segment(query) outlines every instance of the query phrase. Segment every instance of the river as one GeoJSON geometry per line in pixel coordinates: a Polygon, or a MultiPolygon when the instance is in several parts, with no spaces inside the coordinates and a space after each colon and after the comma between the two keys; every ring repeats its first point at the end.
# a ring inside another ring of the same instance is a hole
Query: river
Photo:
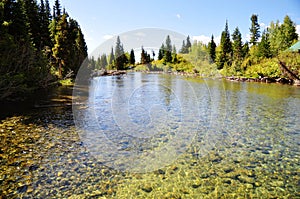
{"type": "Polygon", "coordinates": [[[25,106],[9,105],[1,107],[0,138],[0,198],[94,198],[242,198],[296,198],[300,196],[300,87],[286,85],[228,81],[216,79],[192,78],[162,74],[129,73],[123,76],[95,77],[88,87],[75,86],[74,92],[71,87],[61,87],[51,91],[38,93],[25,106]],[[73,107],[71,104],[73,93],[73,107]]]}

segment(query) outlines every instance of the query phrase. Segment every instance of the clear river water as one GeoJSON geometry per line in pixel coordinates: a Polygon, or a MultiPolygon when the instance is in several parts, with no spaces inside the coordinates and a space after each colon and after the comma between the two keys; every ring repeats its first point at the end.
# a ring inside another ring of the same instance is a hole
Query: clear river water
{"type": "Polygon", "coordinates": [[[20,106],[9,104],[1,107],[0,136],[0,198],[300,198],[300,87],[285,85],[242,82],[234,82],[218,79],[192,78],[163,74],[129,73],[123,76],[94,77],[89,86],[62,87],[46,92],[41,92],[36,95],[25,105],[20,106]]]}

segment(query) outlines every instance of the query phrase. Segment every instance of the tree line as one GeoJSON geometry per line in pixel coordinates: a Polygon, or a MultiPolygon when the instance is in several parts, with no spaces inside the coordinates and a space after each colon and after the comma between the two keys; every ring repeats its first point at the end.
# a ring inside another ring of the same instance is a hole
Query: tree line
{"type": "MultiPolygon", "coordinates": [[[[295,23],[291,20],[289,16],[285,16],[282,24],[278,21],[275,23],[271,21],[270,25],[262,31],[258,21],[258,15],[254,14],[250,17],[251,23],[251,27],[249,28],[250,34],[250,41],[243,43],[241,34],[238,27],[236,27],[231,35],[228,28],[228,22],[226,21],[224,32],[222,30],[220,43],[218,46],[215,44],[213,34],[211,40],[208,44],[208,52],[212,62],[216,64],[217,69],[225,71],[225,73],[232,75],[241,75],[245,74],[246,70],[255,65],[259,65],[263,68],[264,63],[269,62],[273,59],[272,64],[274,64],[274,58],[278,58],[285,51],[298,40],[298,35],[296,31],[295,23]]],[[[264,74],[268,76],[268,73],[264,74]]],[[[252,73],[247,75],[253,75],[252,73]]]]}
{"type": "Polygon", "coordinates": [[[0,99],[4,99],[8,97],[13,98],[18,95],[27,93],[41,87],[47,87],[58,79],[62,79],[76,74],[79,69],[82,62],[87,56],[87,48],[84,37],[78,22],[70,17],[66,10],[61,8],[59,0],[56,0],[52,10],[50,9],[49,0],[40,0],[40,2],[33,0],[5,0],[0,2],[0,95],[0,99]]]}

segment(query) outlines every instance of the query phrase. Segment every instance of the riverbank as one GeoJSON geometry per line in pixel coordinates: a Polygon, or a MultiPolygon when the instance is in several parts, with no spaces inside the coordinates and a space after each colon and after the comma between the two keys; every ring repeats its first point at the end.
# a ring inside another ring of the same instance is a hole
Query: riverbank
{"type": "MultiPolygon", "coordinates": [[[[208,76],[209,78],[213,78],[213,77],[221,79],[225,79],[229,81],[242,82],[253,82],[270,83],[287,84],[291,85],[300,86],[300,81],[286,78],[284,78],[278,77],[280,78],[264,77],[255,78],[241,77],[229,76],[225,77],[220,75],[221,76],[208,76]]],[[[140,72],[155,74],[164,74],[162,73],[168,74],[182,76],[199,78],[200,77],[208,77],[197,73],[179,72],[175,72],[171,71],[167,72],[161,71],[142,71],[140,72]]]]}
{"type": "Polygon", "coordinates": [[[245,82],[254,82],[271,83],[289,84],[291,85],[300,86],[300,81],[298,80],[289,79],[285,78],[273,78],[267,77],[255,78],[237,77],[232,76],[230,77],[225,77],[225,79],[230,81],[245,82]]]}

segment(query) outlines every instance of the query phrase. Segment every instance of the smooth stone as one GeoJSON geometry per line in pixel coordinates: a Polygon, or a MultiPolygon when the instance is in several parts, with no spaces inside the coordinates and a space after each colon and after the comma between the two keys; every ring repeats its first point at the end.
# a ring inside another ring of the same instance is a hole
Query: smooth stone
{"type": "Polygon", "coordinates": [[[253,189],[253,184],[246,183],[245,185],[247,189],[253,189]]]}
{"type": "Polygon", "coordinates": [[[141,185],[141,189],[146,192],[148,193],[152,191],[153,189],[151,185],[150,184],[146,184],[142,186],[141,185]]]}
{"type": "Polygon", "coordinates": [[[241,175],[239,176],[238,177],[238,178],[241,182],[246,183],[252,184],[256,182],[255,181],[254,179],[249,177],[245,175],[241,175]]]}
{"type": "Polygon", "coordinates": [[[275,181],[271,181],[270,184],[271,186],[276,187],[283,187],[284,186],[284,182],[279,180],[275,181]]]}

